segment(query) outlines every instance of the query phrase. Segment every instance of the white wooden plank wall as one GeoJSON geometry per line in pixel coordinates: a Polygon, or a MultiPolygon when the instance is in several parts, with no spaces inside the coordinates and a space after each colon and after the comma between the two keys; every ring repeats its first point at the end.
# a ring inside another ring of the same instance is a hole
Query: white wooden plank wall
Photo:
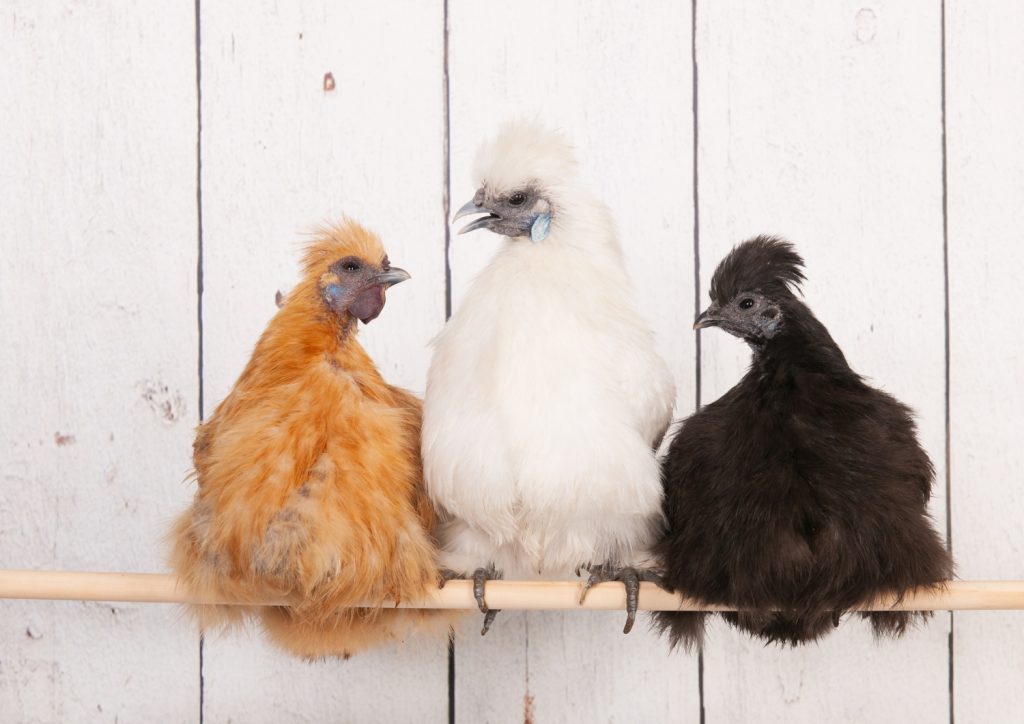
{"type": "MultiPolygon", "coordinates": [[[[912,406],[919,414],[922,441],[939,468],[933,512],[944,525],[945,388],[942,194],[941,60],[940,6],[926,1],[865,6],[862,2],[821,3],[808,0],[753,8],[742,1],[698,5],[699,178],[702,302],[715,264],[736,241],[763,232],[782,234],[795,242],[807,261],[806,299],[846,353],[852,367],[912,406]]],[[[705,703],[710,719],[724,721],[939,721],[948,716],[948,613],[897,643],[874,643],[868,624],[850,620],[819,645],[793,651],[764,646],[722,626],[715,628],[705,655],[705,703]]],[[[734,384],[749,360],[749,350],[730,335],[702,332],[702,401],[714,400],[734,384]]]]}
{"type": "MultiPolygon", "coordinates": [[[[1017,6],[952,0],[800,2],[582,1],[341,3],[328,2],[56,3],[4,2],[0,19],[0,350],[0,472],[0,566],[124,570],[162,569],[162,531],[193,493],[185,478],[193,424],[227,393],[274,308],[274,294],[293,285],[304,231],[346,212],[381,232],[392,259],[414,277],[389,295],[388,309],[360,335],[388,377],[421,393],[429,358],[426,344],[498,243],[486,232],[448,238],[446,274],[446,211],[471,196],[470,163],[478,143],[509,117],[535,115],[563,129],[575,142],[587,173],[616,216],[640,305],[677,377],[680,416],[723,393],[741,375],[749,353],[726,334],[702,334],[700,358],[690,324],[717,261],[734,243],[760,232],[782,233],[796,242],[808,261],[806,296],[859,371],[914,406],[938,476],[933,516],[947,526],[963,578],[1024,578],[1020,445],[1024,349],[1019,342],[1024,182],[1024,56],[1018,37],[1024,14],[1017,6]]],[[[254,635],[236,634],[200,642],[173,607],[74,603],[0,602],[0,721],[405,722],[594,721],[1013,722],[1024,708],[1024,614],[944,613],[900,642],[874,643],[864,625],[850,621],[819,646],[794,651],[764,648],[716,625],[702,657],[668,653],[643,626],[623,638],[620,614],[503,613],[484,640],[475,614],[457,636],[452,659],[441,642],[384,650],[337,663],[305,664],[278,654],[254,635]]]]}
{"type": "MultiPolygon", "coordinates": [[[[379,232],[394,264],[409,269],[415,281],[393,289],[385,313],[359,334],[387,378],[422,393],[429,357],[427,343],[445,319],[444,233],[443,4],[406,2],[401,12],[384,4],[280,3],[201,3],[202,137],[204,406],[208,413],[228,392],[275,307],[275,291],[286,292],[294,280],[304,232],[345,212],[379,232]]],[[[257,636],[228,636],[206,641],[202,652],[206,722],[361,721],[416,722],[444,720],[448,713],[446,642],[371,653],[344,662],[310,665],[277,652],[257,636]]]]}
{"type": "MultiPolygon", "coordinates": [[[[640,306],[657,331],[660,351],[671,362],[679,384],[679,409],[691,412],[694,400],[693,275],[692,133],[690,41],[691,18],[688,6],[673,2],[633,3],[520,2],[516,6],[468,1],[450,3],[450,87],[451,187],[453,209],[464,204],[475,192],[469,170],[479,141],[495,132],[495,120],[534,114],[566,132],[579,147],[586,172],[615,215],[640,306]]],[[[695,657],[665,657],[664,647],[642,622],[628,638],[622,635],[623,614],[523,613],[503,612],[486,638],[480,638],[478,617],[461,629],[455,648],[455,710],[460,722],[492,722],[580,720],[696,721],[699,716],[698,673],[695,657]]],[[[500,243],[496,235],[478,232],[452,238],[450,253],[454,304],[500,243]]]]}
{"type": "MultiPolygon", "coordinates": [[[[1024,347],[1018,331],[1024,326],[1024,310],[1017,293],[1024,275],[1024,141],[1019,121],[1024,115],[1024,59],[1018,33],[1024,25],[1024,6],[1017,3],[994,4],[989,12],[979,13],[974,3],[950,0],[946,8],[949,282],[950,287],[951,535],[959,575],[964,578],[1024,578],[1024,450],[1018,441],[1024,417],[1024,347]]],[[[957,722],[1020,721],[1024,716],[1024,612],[983,613],[967,612],[954,616],[953,692],[957,722]]]]}
{"type": "MultiPolygon", "coordinates": [[[[4,2],[0,32],[0,361],[0,566],[142,571],[163,569],[162,535],[170,518],[192,495],[184,481],[197,409],[195,84],[193,11],[186,6],[147,7],[143,4],[58,3],[4,2]]],[[[173,607],[91,603],[4,602],[0,607],[0,722],[195,721],[199,711],[199,661],[193,633],[173,607]]]]}

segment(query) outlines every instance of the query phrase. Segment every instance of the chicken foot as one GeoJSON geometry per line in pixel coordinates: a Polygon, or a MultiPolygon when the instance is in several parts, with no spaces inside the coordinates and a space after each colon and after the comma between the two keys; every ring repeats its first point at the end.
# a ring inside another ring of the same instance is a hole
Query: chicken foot
{"type": "Polygon", "coordinates": [[[575,571],[580,576],[580,569],[586,570],[590,575],[580,591],[579,603],[583,603],[590,588],[597,583],[612,581],[619,581],[624,584],[626,591],[626,602],[627,620],[623,630],[624,635],[630,633],[635,622],[637,612],[640,581],[653,582],[663,589],[668,590],[660,576],[653,571],[645,569],[639,569],[629,566],[616,566],[609,562],[597,565],[587,564],[582,566],[575,571]]]}
{"type": "MultiPolygon", "coordinates": [[[[487,580],[498,580],[502,578],[502,572],[496,570],[493,564],[486,567],[478,567],[472,575],[474,596],[480,610],[484,615],[484,621],[480,636],[486,635],[500,609],[491,609],[487,606],[485,598],[485,585],[487,580]]],[[[465,575],[446,569],[442,569],[438,585],[441,589],[449,580],[464,579],[465,575]]]]}

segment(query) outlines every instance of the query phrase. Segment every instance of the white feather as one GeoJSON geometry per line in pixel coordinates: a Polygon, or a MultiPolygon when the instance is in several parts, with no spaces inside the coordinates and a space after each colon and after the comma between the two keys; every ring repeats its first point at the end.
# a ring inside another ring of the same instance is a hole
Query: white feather
{"type": "Polygon", "coordinates": [[[533,181],[543,188],[553,208],[550,235],[541,243],[506,239],[495,257],[472,284],[459,309],[435,340],[425,399],[423,449],[427,490],[446,518],[441,533],[444,566],[465,574],[492,563],[507,576],[562,577],[581,564],[606,562],[642,565],[660,525],[662,492],[658,464],[653,452],[671,417],[674,386],[669,369],[655,351],[653,335],[638,314],[610,213],[580,182],[570,145],[559,135],[530,122],[511,125],[477,154],[477,181],[493,190],[510,190],[533,181]]]}

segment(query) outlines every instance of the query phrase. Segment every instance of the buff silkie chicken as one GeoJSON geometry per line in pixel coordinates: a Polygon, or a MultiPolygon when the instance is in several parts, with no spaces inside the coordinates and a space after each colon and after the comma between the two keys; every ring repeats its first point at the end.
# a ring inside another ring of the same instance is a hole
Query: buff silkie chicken
{"type": "Polygon", "coordinates": [[[172,568],[196,599],[242,601],[287,600],[291,606],[193,606],[203,628],[234,623],[252,614],[278,646],[303,657],[346,656],[372,645],[399,640],[421,628],[447,632],[448,621],[442,613],[380,607],[385,601],[418,598],[438,580],[435,546],[432,537],[435,517],[423,490],[419,446],[421,403],[412,395],[386,383],[356,338],[358,320],[366,324],[382,313],[387,288],[410,277],[404,270],[391,266],[378,237],[351,221],[323,229],[306,251],[303,277],[269,324],[230,394],[200,427],[193,447],[198,490],[193,503],[173,528],[172,568]],[[369,607],[345,608],[356,601],[369,607]]]}
{"type": "Polygon", "coordinates": [[[455,216],[482,215],[461,230],[487,229],[504,237],[500,250],[475,281],[435,343],[425,396],[423,450],[427,490],[445,519],[439,532],[443,566],[450,577],[472,577],[486,632],[496,613],[486,605],[485,582],[494,577],[554,579],[569,577],[583,568],[590,572],[580,597],[592,584],[606,580],[621,580],[627,589],[627,633],[635,618],[639,581],[652,579],[648,551],[660,531],[662,487],[654,452],[670,421],[674,389],[671,373],[656,351],[653,334],[637,311],[635,297],[609,209],[590,191],[580,176],[571,146],[562,135],[534,123],[513,123],[480,150],[476,163],[476,194],[455,216]]]}

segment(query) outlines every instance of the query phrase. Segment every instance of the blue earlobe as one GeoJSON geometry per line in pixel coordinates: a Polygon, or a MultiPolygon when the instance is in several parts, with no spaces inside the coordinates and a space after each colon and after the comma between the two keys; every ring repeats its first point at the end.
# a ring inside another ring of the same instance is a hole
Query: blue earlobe
{"type": "Polygon", "coordinates": [[[328,301],[335,302],[342,296],[343,292],[342,287],[337,284],[330,284],[323,288],[323,294],[328,301]]]}
{"type": "Polygon", "coordinates": [[[535,219],[531,227],[531,240],[536,243],[542,241],[548,236],[550,229],[551,216],[550,213],[540,213],[535,219]]]}
{"type": "Polygon", "coordinates": [[[763,336],[767,339],[771,339],[779,329],[781,325],[781,321],[777,315],[776,316],[766,321],[761,322],[760,324],[763,336]]]}

